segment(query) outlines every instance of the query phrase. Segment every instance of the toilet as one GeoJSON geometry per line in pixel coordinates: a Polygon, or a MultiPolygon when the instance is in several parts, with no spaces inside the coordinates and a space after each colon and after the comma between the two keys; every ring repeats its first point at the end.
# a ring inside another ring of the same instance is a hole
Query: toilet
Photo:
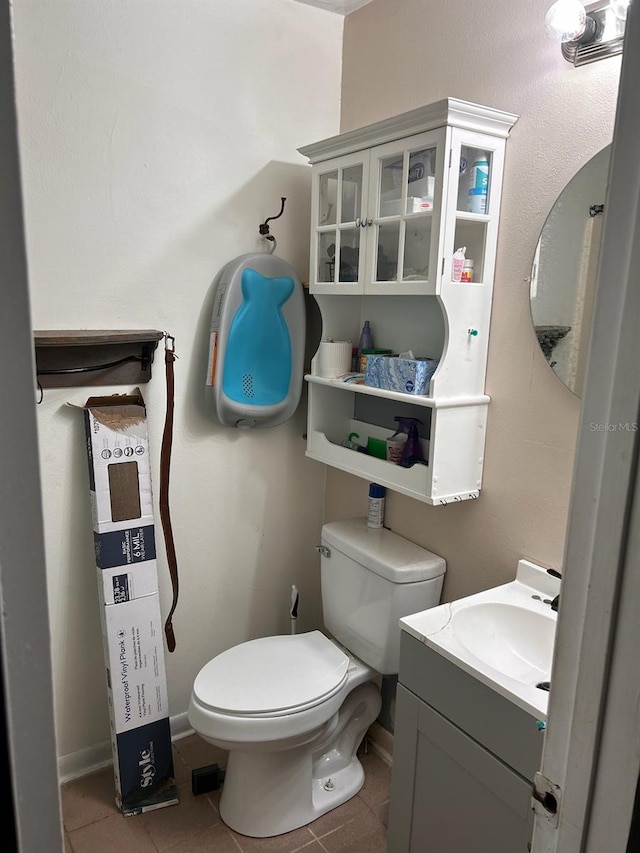
{"type": "Polygon", "coordinates": [[[325,524],[321,536],[321,585],[325,633],[315,630],[304,633],[266,637],[245,642],[216,656],[201,669],[194,681],[188,712],[191,727],[207,741],[228,751],[229,757],[219,807],[222,820],[235,831],[255,838],[282,834],[309,823],[357,794],[364,782],[364,770],[355,754],[369,726],[377,719],[381,707],[379,676],[398,673],[400,636],[399,618],[439,604],[446,561],[387,529],[371,529],[359,518],[325,524]]]}

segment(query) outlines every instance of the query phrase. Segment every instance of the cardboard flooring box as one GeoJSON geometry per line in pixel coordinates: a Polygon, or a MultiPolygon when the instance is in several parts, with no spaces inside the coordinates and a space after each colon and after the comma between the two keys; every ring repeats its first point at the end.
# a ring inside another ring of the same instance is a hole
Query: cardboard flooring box
{"type": "Polygon", "coordinates": [[[174,775],[167,695],[162,622],[159,600],[149,453],[145,406],[140,391],[132,394],[90,398],[84,407],[95,552],[95,563],[98,579],[116,788],[116,801],[123,814],[130,815],[178,803],[174,775]]]}
{"type": "Polygon", "coordinates": [[[124,814],[133,814],[178,802],[173,780],[172,753],[164,663],[162,623],[158,595],[154,594],[102,608],[105,654],[115,773],[119,804],[124,814]]]}

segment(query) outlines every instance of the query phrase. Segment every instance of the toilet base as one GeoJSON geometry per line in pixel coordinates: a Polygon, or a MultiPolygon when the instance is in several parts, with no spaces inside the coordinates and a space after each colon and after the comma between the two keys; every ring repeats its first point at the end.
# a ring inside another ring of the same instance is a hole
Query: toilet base
{"type": "Polygon", "coordinates": [[[365,777],[362,765],[355,755],[347,766],[325,779],[314,779],[312,796],[314,808],[314,819],[332,810],[350,799],[358,793],[363,786],[365,777]]]}
{"type": "Polygon", "coordinates": [[[315,740],[302,746],[272,752],[235,750],[230,752],[219,808],[222,820],[233,830],[250,837],[268,837],[285,833],[308,824],[356,795],[364,783],[364,771],[355,754],[368,728],[378,716],[381,702],[378,688],[371,682],[365,682],[350,692],[339,711],[319,732],[315,740]]]}

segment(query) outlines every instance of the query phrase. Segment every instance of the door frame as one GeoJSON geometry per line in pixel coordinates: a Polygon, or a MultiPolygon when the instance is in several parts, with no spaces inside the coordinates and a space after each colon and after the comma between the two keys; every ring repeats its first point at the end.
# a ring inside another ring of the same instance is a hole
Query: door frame
{"type": "Polygon", "coordinates": [[[640,621],[636,613],[640,594],[640,483],[638,463],[640,404],[640,289],[637,278],[640,261],[640,160],[637,155],[640,132],[640,99],[634,90],[640,74],[640,3],[631,3],[628,16],[606,202],[594,323],[574,475],[546,736],[540,774],[555,790],[558,807],[555,815],[538,806],[534,826],[532,853],[622,853],[626,850],[640,765],[640,621]]]}
{"type": "Polygon", "coordinates": [[[15,850],[59,853],[63,850],[54,719],[50,639],[35,400],[35,363],[31,325],[19,165],[10,0],[0,0],[0,158],[3,170],[0,185],[0,387],[4,393],[0,418],[0,469],[2,473],[0,504],[0,639],[3,736],[12,791],[15,850]]]}

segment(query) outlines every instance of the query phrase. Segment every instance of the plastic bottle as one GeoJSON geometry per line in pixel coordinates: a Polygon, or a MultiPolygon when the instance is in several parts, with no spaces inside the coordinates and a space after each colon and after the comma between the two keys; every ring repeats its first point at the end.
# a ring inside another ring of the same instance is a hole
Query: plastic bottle
{"type": "Polygon", "coordinates": [[[364,446],[357,443],[354,439],[359,438],[359,434],[355,432],[351,432],[348,437],[349,438],[344,440],[340,443],[343,447],[365,453],[367,452],[367,448],[364,446]]]}
{"type": "Polygon", "coordinates": [[[456,282],[460,282],[462,278],[462,274],[464,266],[466,247],[459,247],[454,253],[452,257],[452,281],[456,282]]]}
{"type": "Polygon", "coordinates": [[[486,213],[489,178],[489,165],[488,156],[483,153],[479,153],[470,171],[468,195],[468,208],[469,212],[484,214],[486,213]]]}
{"type": "Polygon", "coordinates": [[[375,483],[371,483],[369,487],[368,509],[367,518],[367,527],[377,529],[383,527],[384,519],[386,492],[386,488],[375,483]]]}
{"type": "Polygon", "coordinates": [[[363,326],[360,337],[358,349],[359,354],[364,349],[373,349],[374,347],[372,333],[369,320],[365,320],[363,326]]]}
{"type": "Polygon", "coordinates": [[[420,444],[418,428],[423,422],[416,418],[398,416],[394,418],[398,423],[398,427],[393,437],[403,434],[407,436],[403,449],[400,465],[404,467],[410,467],[417,462],[424,461],[421,444],[420,444]]]}

